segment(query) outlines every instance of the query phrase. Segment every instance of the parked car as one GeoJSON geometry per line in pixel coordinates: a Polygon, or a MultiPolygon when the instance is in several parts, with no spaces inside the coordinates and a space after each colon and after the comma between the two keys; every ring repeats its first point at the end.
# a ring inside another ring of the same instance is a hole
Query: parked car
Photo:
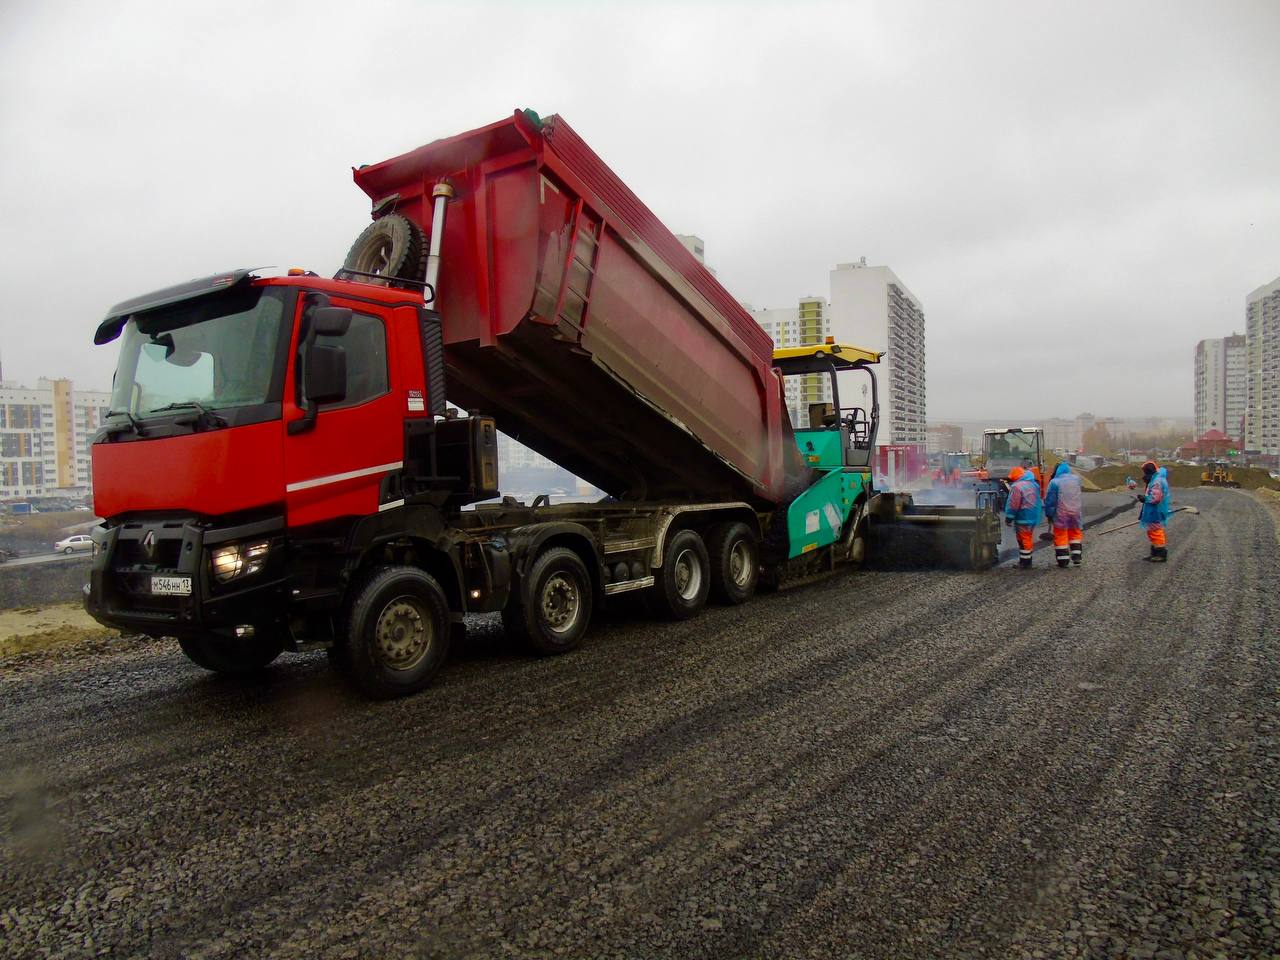
{"type": "Polygon", "coordinates": [[[87,551],[92,550],[93,543],[91,537],[87,535],[74,535],[61,540],[54,544],[54,551],[59,553],[70,554],[79,551],[87,551]]]}

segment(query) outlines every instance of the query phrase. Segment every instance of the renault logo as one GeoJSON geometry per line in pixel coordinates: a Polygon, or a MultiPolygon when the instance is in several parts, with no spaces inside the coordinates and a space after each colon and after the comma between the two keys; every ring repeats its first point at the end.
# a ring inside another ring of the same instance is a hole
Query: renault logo
{"type": "Polygon", "coordinates": [[[142,546],[144,551],[149,559],[154,559],[155,553],[155,546],[156,538],[153,530],[148,530],[142,541],[142,546]]]}

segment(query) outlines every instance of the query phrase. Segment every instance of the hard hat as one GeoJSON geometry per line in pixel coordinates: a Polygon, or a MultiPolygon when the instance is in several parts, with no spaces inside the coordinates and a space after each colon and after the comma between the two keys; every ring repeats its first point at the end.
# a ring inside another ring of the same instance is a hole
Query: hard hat
{"type": "Polygon", "coordinates": [[[1009,478],[1011,482],[1015,482],[1021,478],[1026,472],[1024,468],[1020,466],[1014,468],[1010,471],[1009,478]]]}

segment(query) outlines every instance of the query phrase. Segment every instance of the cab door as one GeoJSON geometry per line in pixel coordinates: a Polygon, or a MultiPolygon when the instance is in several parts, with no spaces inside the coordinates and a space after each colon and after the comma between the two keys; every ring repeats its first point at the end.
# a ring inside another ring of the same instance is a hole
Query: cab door
{"type": "Polygon", "coordinates": [[[402,388],[389,350],[394,342],[391,307],[330,296],[330,305],[352,309],[351,325],[343,336],[317,337],[316,343],[343,348],[346,362],[346,394],[343,400],[320,405],[312,428],[290,433],[289,422],[304,419],[307,413],[299,382],[298,339],[305,335],[302,313],[307,298],[301,296],[290,370],[286,380],[284,405],[286,510],[288,527],[293,528],[346,518],[364,517],[394,505],[404,453],[403,414],[397,399],[402,388]]]}

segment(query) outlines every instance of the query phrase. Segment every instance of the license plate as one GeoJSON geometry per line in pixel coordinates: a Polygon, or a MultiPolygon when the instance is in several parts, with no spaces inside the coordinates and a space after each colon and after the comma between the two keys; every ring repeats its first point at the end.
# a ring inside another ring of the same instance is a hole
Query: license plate
{"type": "Polygon", "coordinates": [[[192,591],[192,578],[188,576],[151,576],[151,594],[156,595],[190,595],[192,591]]]}

